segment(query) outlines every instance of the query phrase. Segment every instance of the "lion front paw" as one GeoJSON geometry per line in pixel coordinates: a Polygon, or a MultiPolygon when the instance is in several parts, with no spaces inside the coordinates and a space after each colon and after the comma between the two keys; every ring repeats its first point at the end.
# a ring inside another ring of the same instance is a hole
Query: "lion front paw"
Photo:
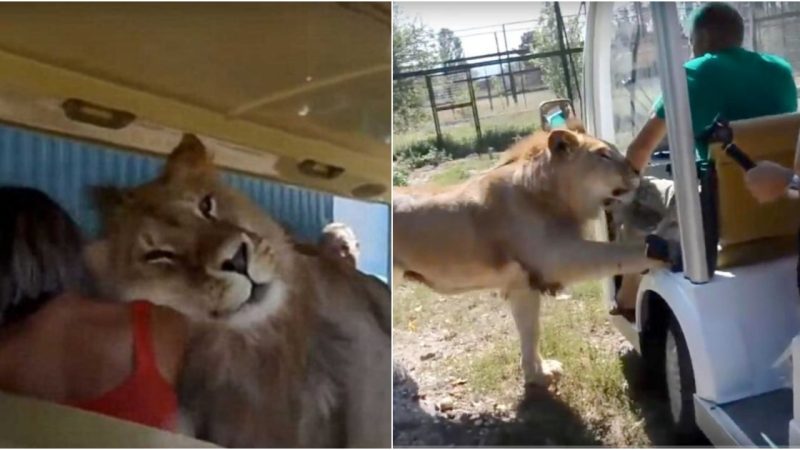
{"type": "Polygon", "coordinates": [[[539,370],[533,372],[526,376],[526,385],[532,385],[546,387],[557,383],[561,377],[563,371],[563,367],[562,363],[556,360],[542,360],[539,370]]]}

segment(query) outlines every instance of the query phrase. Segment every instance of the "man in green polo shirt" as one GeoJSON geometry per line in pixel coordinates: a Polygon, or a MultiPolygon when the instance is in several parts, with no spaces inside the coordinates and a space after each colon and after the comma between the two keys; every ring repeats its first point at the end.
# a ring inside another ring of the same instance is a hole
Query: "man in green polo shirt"
{"type": "MultiPolygon", "coordinates": [[[[742,48],[744,36],[744,21],[734,8],[724,3],[710,3],[694,10],[689,20],[690,40],[694,58],[685,63],[693,129],[696,136],[709,125],[717,114],[721,114],[729,121],[797,111],[797,90],[791,66],[786,60],[778,56],[753,52],[742,48]]],[[[667,134],[663,97],[655,101],[652,115],[628,148],[627,159],[640,171],[646,167],[655,148],[667,134]]],[[[697,142],[696,147],[698,160],[708,160],[707,145],[697,142]]]]}
{"type": "MultiPolygon", "coordinates": [[[[696,136],[719,114],[729,120],[736,120],[797,111],[797,89],[790,64],[781,57],[753,52],[742,48],[744,37],[744,21],[734,8],[724,3],[709,3],[694,10],[689,20],[690,39],[694,57],[685,64],[693,130],[696,136]]],[[[655,101],[652,115],[629,146],[626,156],[632,166],[641,172],[645,169],[655,148],[667,134],[663,97],[655,101]]],[[[611,314],[622,314],[630,318],[635,307],[638,277],[623,277],[623,284],[618,294],[617,305],[611,314]]],[[[636,206],[651,211],[668,211],[664,218],[675,220],[674,205],[671,195],[649,195],[636,206]],[[651,205],[646,203],[659,198],[667,204],[651,205]]],[[[706,143],[696,142],[697,159],[703,161],[709,158],[706,143]]],[[[643,185],[647,185],[650,180],[643,180],[643,185]]],[[[637,230],[627,230],[630,235],[637,230]]],[[[632,206],[628,211],[636,211],[632,206]]]]}

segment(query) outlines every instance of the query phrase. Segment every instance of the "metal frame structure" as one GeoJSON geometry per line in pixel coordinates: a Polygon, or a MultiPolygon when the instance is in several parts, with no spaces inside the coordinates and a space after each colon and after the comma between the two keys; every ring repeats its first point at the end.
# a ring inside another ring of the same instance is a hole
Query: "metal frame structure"
{"type": "Polygon", "coordinates": [[[698,192],[698,183],[688,89],[685,70],[682,63],[684,56],[681,52],[681,32],[676,3],[668,3],[654,2],[652,8],[657,45],[658,64],[662,74],[660,78],[664,99],[669,142],[671,143],[670,159],[675,170],[673,171],[684,271],[687,277],[694,283],[706,283],[710,278],[706,256],[702,214],[698,192]]]}
{"type": "MultiPolygon", "coordinates": [[[[570,47],[566,37],[565,26],[559,3],[555,1],[554,5],[556,20],[559,50],[537,53],[526,53],[520,50],[500,51],[498,41],[498,52],[449,60],[434,68],[403,71],[395,66],[393,76],[394,81],[412,78],[424,77],[438,144],[442,148],[444,140],[439,119],[439,112],[471,107],[478,142],[482,142],[482,131],[473,82],[488,77],[473,78],[471,73],[474,68],[499,65],[504,86],[504,94],[508,100],[509,89],[505,87],[505,76],[510,77],[510,92],[514,102],[518,104],[518,92],[514,76],[531,72],[530,69],[513,71],[511,66],[512,62],[524,62],[553,57],[560,57],[569,100],[574,102],[572,83],[574,79],[578,98],[582,100],[580,83],[571,55],[583,53],[583,47],[570,47]],[[437,104],[432,81],[432,77],[456,74],[465,72],[470,101],[466,102],[441,105],[437,104]],[[503,68],[504,63],[508,69],[503,68]]],[[[504,40],[505,36],[505,28],[503,28],[504,40]]],[[[523,96],[525,91],[523,82],[523,96]]]]}
{"type": "MultiPolygon", "coordinates": [[[[701,431],[716,445],[768,446],[783,445],[800,446],[800,355],[800,312],[796,307],[796,288],[788,282],[796,276],[796,258],[791,256],[718,270],[712,275],[708,270],[698,187],[689,102],[683,62],[687,56],[681,46],[681,32],[676,3],[652,3],[651,8],[658,55],[658,68],[665,104],[685,270],[682,274],[663,270],[652,271],[643,277],[637,295],[636,318],[632,322],[614,315],[609,320],[648,362],[667,365],[668,361],[655,350],[669,330],[659,331],[662,326],[676,324],[683,334],[688,355],[665,370],[674,382],[677,364],[690,369],[695,389],[678,393],[671,387],[670,398],[683,401],[685,394],[692,394],[694,420],[701,431]],[[785,364],[786,346],[793,337],[791,349],[793,364],[785,364]]],[[[614,108],[610,51],[614,32],[612,3],[592,3],[587,12],[585,74],[587,128],[596,135],[611,142],[615,141],[614,108]]],[[[614,286],[611,278],[604,280],[604,298],[608,305],[614,304],[614,286]]],[[[608,231],[603,220],[599,220],[598,238],[606,241],[608,231]]]]}

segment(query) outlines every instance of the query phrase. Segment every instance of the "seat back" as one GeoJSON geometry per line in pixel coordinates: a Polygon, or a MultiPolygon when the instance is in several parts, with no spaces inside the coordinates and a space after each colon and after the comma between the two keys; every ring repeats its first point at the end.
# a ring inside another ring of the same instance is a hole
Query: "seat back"
{"type": "MultiPolygon", "coordinates": [[[[800,222],[800,202],[784,198],[769,204],[759,204],[746,188],[743,169],[726,155],[719,144],[714,144],[710,148],[716,174],[718,252],[717,267],[721,268],[767,260],[797,251],[795,241],[800,222]]],[[[787,167],[793,167],[800,128],[800,114],[792,113],[731,122],[735,143],[755,161],[770,160],[787,167]]]]}

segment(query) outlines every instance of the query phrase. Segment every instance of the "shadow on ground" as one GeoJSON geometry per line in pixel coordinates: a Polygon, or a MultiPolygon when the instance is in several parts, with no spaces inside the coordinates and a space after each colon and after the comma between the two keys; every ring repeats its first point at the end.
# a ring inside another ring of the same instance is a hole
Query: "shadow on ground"
{"type": "Polygon", "coordinates": [[[602,444],[592,434],[578,415],[571,408],[543,388],[529,388],[516,407],[516,414],[511,415],[487,412],[483,413],[450,417],[441,412],[427,411],[421,406],[417,383],[400,368],[396,368],[394,375],[394,446],[598,446],[602,444]]]}
{"type": "MultiPolygon", "coordinates": [[[[621,356],[624,375],[630,387],[629,394],[632,403],[638,410],[638,414],[643,419],[645,432],[648,436],[653,446],[673,446],[678,445],[672,433],[669,405],[663,386],[644,379],[643,359],[636,351],[631,349],[621,356]]],[[[704,439],[700,439],[696,442],[683,444],[694,446],[711,446],[710,442],[704,439]]]]}

